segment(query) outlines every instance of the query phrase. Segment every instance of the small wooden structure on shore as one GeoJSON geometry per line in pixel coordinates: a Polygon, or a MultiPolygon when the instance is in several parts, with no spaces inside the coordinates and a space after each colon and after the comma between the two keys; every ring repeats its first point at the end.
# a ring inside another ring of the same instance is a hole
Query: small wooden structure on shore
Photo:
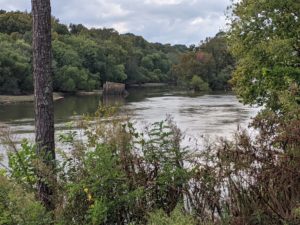
{"type": "Polygon", "coordinates": [[[126,95],[127,93],[126,89],[125,88],[125,84],[121,83],[110,82],[106,82],[103,87],[103,95],[126,95]]]}

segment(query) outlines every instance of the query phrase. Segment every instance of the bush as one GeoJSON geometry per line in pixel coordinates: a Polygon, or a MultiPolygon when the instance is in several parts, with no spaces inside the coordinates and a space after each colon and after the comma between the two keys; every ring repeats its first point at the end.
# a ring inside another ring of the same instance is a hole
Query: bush
{"type": "MultiPolygon", "coordinates": [[[[129,223],[146,224],[148,212],[157,209],[161,209],[168,214],[172,212],[176,206],[182,199],[182,189],[189,179],[189,173],[183,166],[183,159],[187,153],[180,145],[181,136],[178,130],[171,120],[155,123],[150,126],[142,133],[137,132],[132,123],[128,121],[122,121],[114,119],[109,124],[98,121],[93,127],[88,121],[80,121],[85,134],[88,138],[87,142],[76,141],[76,133],[72,133],[61,135],[61,140],[69,143],[72,147],[71,155],[63,154],[64,159],[61,164],[60,182],[63,188],[61,194],[66,200],[63,210],[62,220],[66,224],[124,224],[129,223]]],[[[97,115],[109,115],[110,112],[100,110],[97,115]]]]}
{"type": "Polygon", "coordinates": [[[197,223],[195,219],[190,215],[186,213],[182,207],[178,206],[177,206],[171,214],[169,217],[164,211],[160,210],[150,213],[148,223],[146,224],[151,225],[196,225],[197,223]]]}
{"type": "Polygon", "coordinates": [[[265,111],[258,115],[253,122],[253,126],[260,133],[254,138],[244,130],[237,132],[233,141],[223,140],[217,145],[210,145],[201,158],[202,163],[195,163],[198,168],[193,178],[194,180],[190,187],[189,201],[191,204],[194,212],[204,220],[210,217],[208,212],[212,213],[214,221],[218,221],[218,224],[247,224],[252,225],[259,224],[270,225],[299,224],[300,220],[299,214],[300,190],[299,156],[300,144],[300,122],[299,117],[300,113],[299,108],[287,114],[279,114],[269,111],[265,111]],[[216,212],[219,216],[214,216],[216,212]]]}
{"type": "Polygon", "coordinates": [[[79,90],[84,90],[89,91],[95,89],[97,82],[97,81],[93,79],[91,74],[85,69],[81,69],[77,67],[71,66],[62,66],[64,67],[60,68],[54,78],[54,84],[57,89],[61,91],[68,92],[73,92],[79,90]]]}
{"type": "Polygon", "coordinates": [[[45,224],[46,225],[51,224],[51,219],[50,214],[46,212],[45,208],[37,201],[36,201],[33,193],[29,193],[23,190],[22,187],[10,180],[6,177],[0,174],[0,224],[11,225],[19,224],[20,225],[41,225],[45,224]]]}
{"type": "Polygon", "coordinates": [[[200,77],[196,75],[195,74],[192,78],[191,83],[191,87],[196,91],[206,91],[210,90],[208,83],[204,82],[201,77],[200,77]]]}

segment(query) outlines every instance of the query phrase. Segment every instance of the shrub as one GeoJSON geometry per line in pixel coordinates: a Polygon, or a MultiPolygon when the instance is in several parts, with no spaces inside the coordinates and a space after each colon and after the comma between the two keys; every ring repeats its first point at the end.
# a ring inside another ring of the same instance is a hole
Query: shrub
{"type": "Polygon", "coordinates": [[[196,162],[195,172],[188,196],[191,207],[197,216],[204,220],[210,217],[219,224],[263,224],[267,225],[276,224],[280,225],[287,224],[299,224],[300,220],[298,213],[300,198],[300,177],[299,168],[300,130],[299,109],[287,114],[276,113],[269,111],[265,111],[258,115],[251,125],[257,129],[258,133],[254,138],[244,130],[239,131],[235,136],[233,141],[223,140],[217,145],[210,145],[201,158],[202,163],[196,162]]]}
{"type": "Polygon", "coordinates": [[[195,219],[190,215],[186,213],[182,207],[178,206],[172,212],[170,216],[166,214],[163,210],[158,210],[149,214],[149,219],[147,224],[150,225],[196,225],[197,223],[195,219]]]}
{"type": "Polygon", "coordinates": [[[63,204],[63,221],[67,224],[123,224],[130,223],[145,224],[148,212],[157,209],[161,209],[167,213],[171,213],[183,196],[182,191],[189,178],[189,173],[183,166],[183,159],[188,152],[180,147],[181,134],[170,119],[150,125],[142,132],[138,132],[130,121],[109,117],[114,110],[100,110],[96,114],[110,118],[110,123],[99,121],[91,125],[89,119],[80,122],[88,141],[81,141],[76,138],[77,133],[72,133],[61,135],[61,140],[70,144],[72,150],[70,154],[63,154],[61,165],[60,181],[63,188],[61,194],[67,200],[63,204]]]}
{"type": "Polygon", "coordinates": [[[209,90],[209,86],[208,83],[204,82],[201,77],[200,77],[196,75],[195,74],[192,78],[191,83],[192,88],[196,91],[207,91],[209,90]]]}
{"type": "Polygon", "coordinates": [[[11,225],[17,224],[22,225],[43,225],[43,224],[47,225],[51,223],[51,219],[50,214],[46,212],[45,208],[37,201],[36,201],[33,193],[29,193],[23,190],[22,187],[10,180],[6,177],[0,174],[0,224],[11,225]]]}

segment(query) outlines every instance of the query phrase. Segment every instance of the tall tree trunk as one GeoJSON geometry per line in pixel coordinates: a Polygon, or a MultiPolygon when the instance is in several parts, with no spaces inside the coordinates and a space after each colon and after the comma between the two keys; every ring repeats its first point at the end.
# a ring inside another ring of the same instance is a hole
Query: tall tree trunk
{"type": "MultiPolygon", "coordinates": [[[[33,31],[33,65],[34,85],[35,107],[35,137],[37,148],[37,154],[50,169],[53,169],[55,157],[54,126],[53,90],[52,83],[52,77],[51,64],[52,60],[51,43],[51,9],[50,0],[32,0],[33,31]]],[[[54,205],[52,199],[53,191],[48,181],[46,185],[43,177],[45,174],[40,176],[40,180],[38,183],[38,193],[40,199],[48,209],[53,209],[54,205]]]]}

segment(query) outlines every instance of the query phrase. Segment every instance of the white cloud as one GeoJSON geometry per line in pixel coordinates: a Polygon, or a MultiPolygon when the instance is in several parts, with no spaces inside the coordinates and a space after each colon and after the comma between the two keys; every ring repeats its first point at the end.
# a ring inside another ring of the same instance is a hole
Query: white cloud
{"type": "Polygon", "coordinates": [[[184,1],[180,0],[146,0],[145,2],[146,4],[150,4],[165,5],[174,5],[179,4],[184,1]]]}
{"type": "Polygon", "coordinates": [[[200,24],[205,22],[206,21],[202,18],[200,17],[196,17],[198,18],[193,19],[191,23],[191,25],[195,25],[200,24]]]}
{"type": "Polygon", "coordinates": [[[126,22],[121,22],[113,24],[112,23],[112,27],[116,30],[121,33],[126,33],[130,31],[126,22]]]}
{"type": "MultiPolygon", "coordinates": [[[[103,17],[120,17],[125,16],[129,14],[129,11],[125,9],[122,8],[120,4],[116,4],[111,2],[106,2],[99,5],[102,7],[103,17]]],[[[101,2],[101,0],[98,0],[98,2],[101,2]]],[[[100,9],[101,8],[97,9],[100,10],[100,9]]]]}
{"type": "Polygon", "coordinates": [[[30,1],[18,0],[0,0],[0,9],[4,9],[9,11],[22,10],[22,11],[26,10],[30,10],[30,1]]]}
{"type": "MultiPolygon", "coordinates": [[[[113,27],[121,33],[128,32],[143,36],[149,41],[175,44],[179,43],[186,44],[196,44],[207,37],[215,35],[220,29],[225,28],[225,18],[224,13],[231,0],[138,0],[51,0],[52,6],[52,12],[55,17],[60,19],[60,21],[67,24],[72,23],[80,23],[90,27],[113,27]]],[[[0,0],[0,8],[8,10],[25,10],[30,11],[30,0],[0,0]]]]}

